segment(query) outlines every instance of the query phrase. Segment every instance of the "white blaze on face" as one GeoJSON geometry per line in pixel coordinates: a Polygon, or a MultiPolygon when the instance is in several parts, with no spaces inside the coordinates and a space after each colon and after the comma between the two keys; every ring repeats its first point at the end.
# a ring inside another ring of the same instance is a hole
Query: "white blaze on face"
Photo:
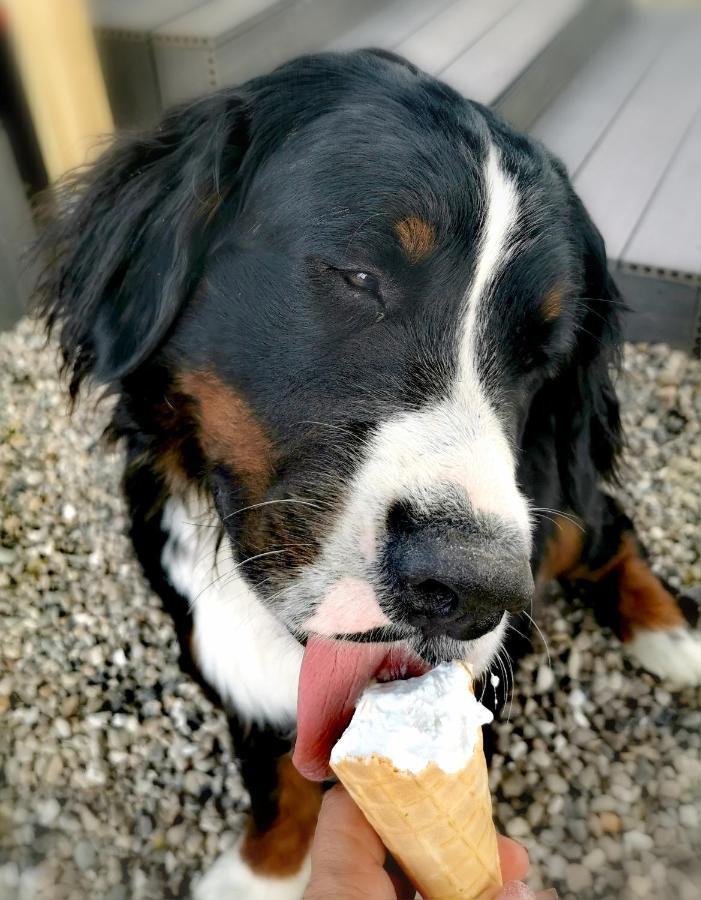
{"type": "Polygon", "coordinates": [[[515,183],[501,168],[497,150],[491,146],[485,168],[485,203],[483,228],[474,275],[465,297],[465,309],[458,361],[458,374],[453,390],[452,407],[455,414],[463,417],[472,431],[468,455],[470,467],[461,481],[475,509],[492,513],[518,526],[528,546],[531,539],[527,505],[516,485],[516,467],[513,452],[494,408],[487,396],[478,369],[480,355],[489,356],[489,351],[484,334],[484,321],[489,312],[490,293],[496,278],[508,263],[514,244],[514,232],[518,216],[519,202],[515,183]]]}

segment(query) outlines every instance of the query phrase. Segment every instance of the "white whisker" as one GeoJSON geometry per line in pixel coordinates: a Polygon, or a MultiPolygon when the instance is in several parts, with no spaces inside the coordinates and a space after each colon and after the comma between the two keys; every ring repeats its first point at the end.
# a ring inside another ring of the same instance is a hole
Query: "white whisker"
{"type": "Polygon", "coordinates": [[[507,717],[507,722],[510,722],[511,715],[513,710],[513,696],[515,688],[515,681],[513,667],[508,652],[504,651],[505,662],[508,667],[510,675],[509,704],[509,709],[507,717]]]}
{"type": "Polygon", "coordinates": [[[250,505],[239,509],[223,517],[223,521],[245,512],[262,507],[276,504],[293,503],[312,507],[316,507],[317,503],[309,501],[292,498],[285,498],[273,500],[263,501],[259,503],[250,505]]]}
{"type": "MultiPolygon", "coordinates": [[[[194,599],[190,605],[191,610],[199,598],[208,590],[224,578],[228,578],[232,580],[240,568],[251,562],[261,558],[282,554],[301,547],[308,547],[313,546],[308,544],[293,544],[279,549],[266,551],[249,557],[241,561],[236,563],[229,569],[218,576],[201,590],[194,599]]],[[[233,560],[233,556],[228,559],[233,560]]]]}
{"type": "Polygon", "coordinates": [[[524,615],[530,620],[537,631],[542,641],[547,655],[548,664],[552,669],[552,661],[548,644],[540,628],[533,617],[528,613],[524,611],[524,615]]]}
{"type": "Polygon", "coordinates": [[[529,511],[536,513],[551,513],[567,520],[577,527],[584,533],[585,529],[581,521],[575,516],[561,510],[543,507],[531,507],[529,511]]]}
{"type": "Polygon", "coordinates": [[[549,521],[553,524],[562,532],[562,525],[555,519],[542,513],[536,512],[532,509],[530,513],[534,513],[536,517],[541,519],[545,519],[549,521]]]}

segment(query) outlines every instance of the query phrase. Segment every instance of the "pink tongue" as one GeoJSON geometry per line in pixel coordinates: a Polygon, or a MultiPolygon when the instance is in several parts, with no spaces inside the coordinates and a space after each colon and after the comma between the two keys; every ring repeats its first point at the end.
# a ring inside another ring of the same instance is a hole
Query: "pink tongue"
{"type": "Polygon", "coordinates": [[[391,644],[358,643],[310,636],[305,649],[300,676],[297,712],[297,737],[293,757],[294,764],[300,773],[310,780],[321,781],[329,775],[328,761],[331,749],[351,719],[356,701],[372,677],[381,669],[389,655],[391,644]]]}

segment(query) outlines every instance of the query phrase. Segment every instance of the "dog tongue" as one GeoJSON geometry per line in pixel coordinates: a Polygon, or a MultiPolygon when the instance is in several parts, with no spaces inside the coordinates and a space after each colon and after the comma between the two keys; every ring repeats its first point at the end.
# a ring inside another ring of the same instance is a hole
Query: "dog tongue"
{"type": "Polygon", "coordinates": [[[307,642],[301,668],[298,696],[297,717],[297,737],[293,757],[294,764],[300,773],[310,780],[321,781],[329,775],[328,763],[331,750],[352,717],[356,702],[369,681],[386,665],[390,652],[390,644],[359,643],[316,637],[311,637],[307,642]]]}

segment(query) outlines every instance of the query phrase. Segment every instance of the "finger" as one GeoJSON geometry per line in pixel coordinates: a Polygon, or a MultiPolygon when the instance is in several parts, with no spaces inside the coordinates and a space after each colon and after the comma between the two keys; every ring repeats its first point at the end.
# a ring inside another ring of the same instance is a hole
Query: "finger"
{"type": "Polygon", "coordinates": [[[523,881],[510,881],[504,884],[499,894],[493,900],[536,900],[536,895],[523,881]]]}
{"type": "Polygon", "coordinates": [[[558,900],[558,893],[553,889],[542,891],[536,893],[521,881],[510,881],[503,885],[501,892],[493,900],[558,900]]]}
{"type": "Polygon", "coordinates": [[[526,878],[529,868],[529,860],[527,850],[516,841],[498,834],[497,839],[502,876],[505,881],[521,881],[526,878]]]}
{"type": "Polygon", "coordinates": [[[371,861],[380,866],[384,864],[386,851],[380,839],[368,823],[363,814],[342,785],[338,784],[326,792],[321,806],[314,845],[318,855],[327,855],[330,850],[332,855],[343,855],[349,864],[371,861]]]}
{"type": "Polygon", "coordinates": [[[305,894],[305,900],[327,900],[331,896],[337,900],[396,900],[396,894],[388,875],[383,868],[386,852],[380,840],[342,786],[337,786],[326,793],[322,804],[311,854],[312,870],[309,885],[305,894]]]}

